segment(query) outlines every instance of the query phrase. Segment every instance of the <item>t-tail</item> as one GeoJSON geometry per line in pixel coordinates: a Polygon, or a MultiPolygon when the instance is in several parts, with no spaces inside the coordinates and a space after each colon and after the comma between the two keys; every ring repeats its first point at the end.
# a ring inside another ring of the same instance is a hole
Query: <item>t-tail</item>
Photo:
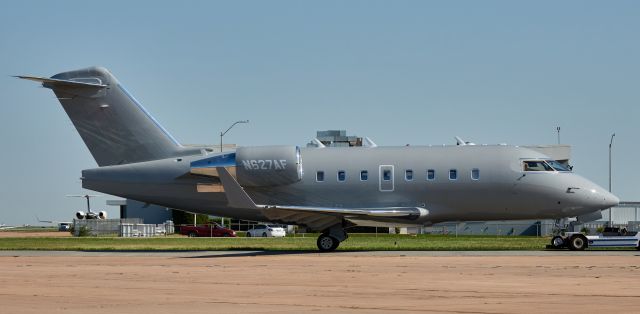
{"type": "Polygon", "coordinates": [[[180,145],[177,140],[168,133],[107,69],[99,67],[91,67],[83,69],[56,74],[50,78],[27,76],[16,76],[23,79],[41,82],[43,87],[52,89],[86,145],[99,166],[105,166],[132,163],[181,156],[191,153],[196,153],[199,149],[188,149],[180,145]]]}

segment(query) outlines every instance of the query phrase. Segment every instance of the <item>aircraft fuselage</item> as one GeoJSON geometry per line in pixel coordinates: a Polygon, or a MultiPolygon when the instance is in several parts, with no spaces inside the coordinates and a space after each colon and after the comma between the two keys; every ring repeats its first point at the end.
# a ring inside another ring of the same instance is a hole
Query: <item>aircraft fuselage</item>
{"type": "MultiPolygon", "coordinates": [[[[428,209],[429,214],[416,220],[382,218],[378,221],[418,224],[428,224],[447,221],[504,220],[558,218],[581,215],[608,207],[617,202],[617,198],[595,184],[570,171],[525,171],[522,163],[526,160],[550,160],[547,156],[529,149],[506,145],[480,146],[440,146],[321,148],[300,149],[302,175],[300,180],[291,184],[243,188],[258,204],[312,206],[337,208],[388,207],[419,207],[428,209]]],[[[216,183],[217,179],[190,174],[190,162],[205,158],[202,154],[147,162],[97,168],[83,171],[83,186],[89,189],[178,209],[242,219],[269,220],[259,210],[228,208],[225,192],[199,193],[196,185],[216,183]]],[[[269,167],[294,167],[276,159],[269,167]]],[[[241,163],[236,167],[251,167],[241,163]]]]}

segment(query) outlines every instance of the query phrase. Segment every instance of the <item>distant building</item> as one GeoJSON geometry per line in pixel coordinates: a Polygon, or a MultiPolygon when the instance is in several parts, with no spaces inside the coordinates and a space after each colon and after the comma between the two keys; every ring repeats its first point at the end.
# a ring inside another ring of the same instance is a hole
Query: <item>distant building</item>
{"type": "Polygon", "coordinates": [[[156,205],[150,204],[128,199],[123,199],[121,200],[107,200],[107,205],[119,207],[120,217],[121,219],[136,218],[142,219],[145,224],[162,224],[168,220],[172,220],[172,210],[168,208],[156,205]]]}
{"type": "Polygon", "coordinates": [[[599,223],[606,223],[608,226],[609,216],[609,211],[611,210],[612,215],[611,219],[613,225],[623,225],[632,222],[640,222],[640,202],[634,201],[621,201],[619,205],[611,209],[606,209],[602,211],[602,218],[594,222],[599,223]]]}
{"type": "MultiPolygon", "coordinates": [[[[320,141],[324,145],[328,147],[346,147],[363,146],[363,141],[362,137],[352,136],[346,136],[346,130],[326,130],[324,131],[317,131],[316,135],[316,139],[320,141]]],[[[317,147],[318,145],[313,142],[307,143],[307,147],[317,147]]]]}

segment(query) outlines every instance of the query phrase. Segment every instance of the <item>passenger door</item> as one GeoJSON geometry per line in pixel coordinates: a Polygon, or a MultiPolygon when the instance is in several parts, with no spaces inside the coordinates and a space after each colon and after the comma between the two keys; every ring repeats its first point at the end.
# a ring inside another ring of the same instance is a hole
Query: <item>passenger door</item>
{"type": "Polygon", "coordinates": [[[394,191],[394,165],[379,165],[379,190],[382,192],[389,192],[394,191]]]}

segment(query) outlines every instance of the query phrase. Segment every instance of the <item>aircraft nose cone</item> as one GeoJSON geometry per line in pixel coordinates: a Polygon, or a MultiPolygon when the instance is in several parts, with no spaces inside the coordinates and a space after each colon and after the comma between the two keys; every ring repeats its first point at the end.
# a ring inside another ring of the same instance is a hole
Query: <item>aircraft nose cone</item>
{"type": "Polygon", "coordinates": [[[618,197],[617,197],[611,193],[607,192],[604,192],[603,199],[603,205],[607,207],[608,208],[613,207],[618,205],[620,201],[618,197]]]}
{"type": "Polygon", "coordinates": [[[577,175],[566,176],[566,182],[568,187],[565,193],[566,207],[562,210],[568,215],[578,215],[606,209],[615,206],[619,205],[619,198],[600,186],[588,180],[577,175]]]}
{"type": "Polygon", "coordinates": [[[586,201],[589,205],[589,207],[601,209],[605,209],[619,205],[619,198],[602,188],[598,187],[595,187],[590,190],[591,193],[587,197],[586,201]]]}

